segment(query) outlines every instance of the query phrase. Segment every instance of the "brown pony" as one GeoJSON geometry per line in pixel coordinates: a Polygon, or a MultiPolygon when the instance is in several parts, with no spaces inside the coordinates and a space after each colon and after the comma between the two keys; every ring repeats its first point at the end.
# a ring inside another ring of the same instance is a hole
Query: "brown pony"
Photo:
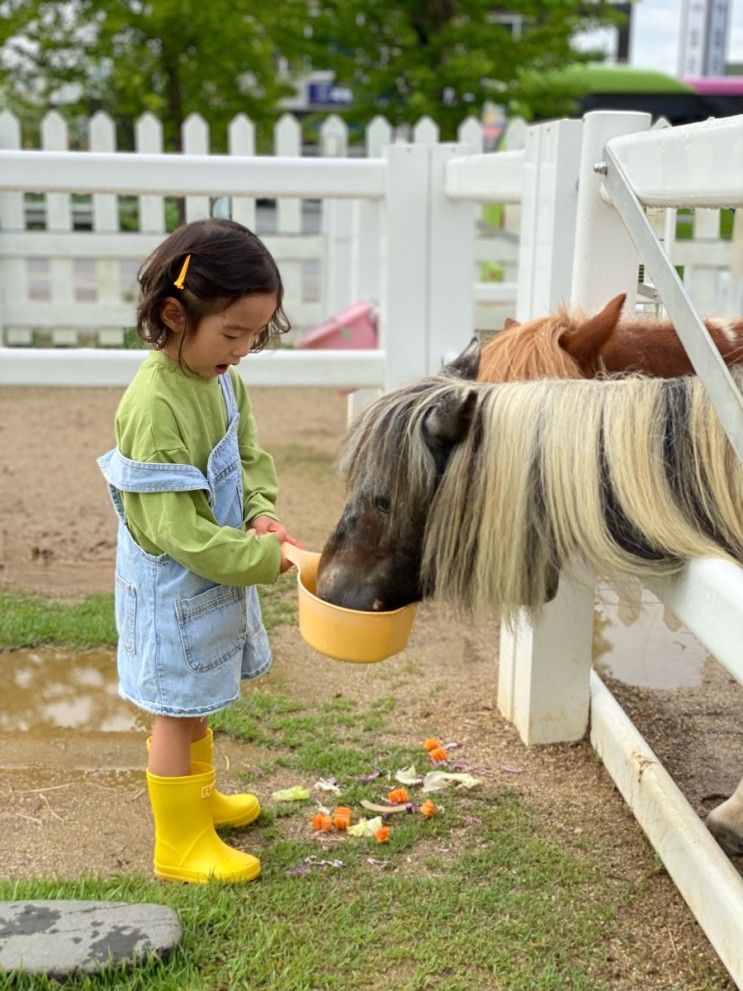
{"type": "MultiPolygon", "coordinates": [[[[495,382],[540,378],[593,378],[616,373],[639,373],[654,377],[670,378],[691,374],[695,371],[671,322],[645,317],[619,319],[626,296],[622,294],[612,299],[601,312],[591,317],[558,309],[556,313],[520,324],[508,318],[503,330],[483,348],[478,377],[480,381],[495,382]]],[[[704,322],[725,362],[729,365],[743,362],[743,320],[705,319],[704,322]]]]}

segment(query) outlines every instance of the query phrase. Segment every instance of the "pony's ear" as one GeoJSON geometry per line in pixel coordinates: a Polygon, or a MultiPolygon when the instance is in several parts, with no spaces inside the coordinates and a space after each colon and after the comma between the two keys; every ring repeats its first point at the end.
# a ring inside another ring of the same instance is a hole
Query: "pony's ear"
{"type": "Polygon", "coordinates": [[[443,366],[442,373],[443,374],[462,379],[473,380],[477,379],[479,369],[481,350],[480,345],[476,337],[473,337],[469,344],[454,360],[443,366]]]}
{"type": "Polygon", "coordinates": [[[477,392],[473,389],[464,394],[455,394],[447,396],[429,408],[424,415],[422,425],[423,439],[434,456],[440,471],[444,467],[452,448],[465,437],[471,426],[476,405],[477,392]]]}
{"type": "Polygon", "coordinates": [[[590,374],[596,369],[600,352],[613,332],[618,322],[627,295],[623,293],[613,298],[602,311],[562,336],[559,341],[560,346],[586,371],[590,374]]]}
{"type": "Polygon", "coordinates": [[[504,323],[503,330],[508,330],[521,325],[516,319],[508,317],[506,318],[504,323]]]}

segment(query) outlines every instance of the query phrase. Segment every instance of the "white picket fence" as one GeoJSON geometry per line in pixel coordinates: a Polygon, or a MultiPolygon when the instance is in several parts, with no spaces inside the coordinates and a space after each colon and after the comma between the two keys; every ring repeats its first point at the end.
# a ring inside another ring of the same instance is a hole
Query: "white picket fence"
{"type": "MultiPolygon", "coordinates": [[[[0,247],[0,262],[7,287],[0,338],[6,345],[122,346],[126,329],[134,325],[135,276],[139,265],[172,226],[176,203],[151,193],[122,199],[114,194],[52,192],[34,196],[11,191],[3,195],[0,213],[3,235],[0,247]]],[[[274,201],[256,203],[256,196],[223,196],[215,189],[211,195],[187,196],[179,209],[187,221],[214,214],[232,216],[261,235],[279,264],[285,286],[285,307],[297,332],[315,326],[358,299],[379,300],[379,206],[373,203],[279,197],[274,201]]],[[[497,329],[514,306],[516,233],[500,227],[477,237],[472,277],[476,283],[481,262],[506,280],[506,284],[489,283],[476,287],[476,323],[483,329],[497,329]]],[[[377,158],[394,137],[393,127],[380,115],[365,129],[363,147],[350,148],[348,127],[339,116],[330,114],[319,128],[318,156],[377,158]]],[[[274,157],[299,158],[309,150],[303,146],[300,121],[285,113],[274,127],[274,157]]],[[[201,116],[194,113],[181,127],[184,157],[209,154],[209,126],[201,116]]],[[[40,123],[40,150],[60,152],[68,150],[68,125],[58,112],[49,112],[40,123]]],[[[135,126],[136,152],[144,156],[162,153],[162,124],[152,114],[143,114],[135,126]]],[[[100,112],[88,122],[88,150],[107,154],[116,150],[114,121],[100,112]]],[[[228,129],[231,156],[255,155],[255,127],[244,115],[237,116],[228,129]]],[[[20,123],[11,113],[0,113],[0,148],[19,149],[21,142],[20,123]]],[[[472,117],[459,128],[459,140],[474,151],[482,149],[482,126],[472,117]]],[[[438,127],[425,117],[412,128],[413,143],[438,143],[438,127]]],[[[524,127],[513,127],[510,144],[523,140],[524,127]]]]}
{"type": "MultiPolygon", "coordinates": [[[[134,322],[135,274],[141,262],[172,225],[176,204],[159,195],[71,194],[56,191],[37,195],[7,192],[0,203],[0,268],[7,288],[0,326],[0,344],[23,346],[35,344],[74,347],[83,345],[119,347],[134,322]]],[[[359,299],[380,300],[378,240],[380,235],[379,206],[368,201],[310,200],[283,197],[258,203],[255,196],[228,196],[186,196],[180,208],[185,219],[226,214],[258,231],[276,258],[286,286],[286,307],[297,333],[316,325],[359,299]]],[[[479,331],[496,332],[516,310],[520,217],[519,204],[507,204],[496,226],[475,217],[473,326],[479,331]]],[[[675,263],[686,267],[684,280],[696,304],[706,313],[740,309],[730,286],[731,241],[720,238],[719,209],[691,215],[692,240],[675,239],[675,216],[658,217],[675,263]]],[[[365,128],[363,146],[351,147],[347,125],[336,115],[328,116],[319,129],[318,156],[377,158],[394,137],[394,129],[382,116],[376,118],[365,128]]],[[[297,158],[306,153],[299,120],[287,113],[275,125],[273,155],[279,158],[297,158]]],[[[65,152],[69,145],[68,127],[59,113],[51,111],[40,123],[40,150],[65,152]]],[[[146,155],[162,153],[162,124],[152,114],[143,114],[135,126],[136,153],[146,155]]],[[[201,116],[194,113],[182,126],[183,155],[209,154],[209,126],[201,116]]],[[[116,151],[114,121],[100,112],[88,121],[88,150],[107,153],[116,151]]],[[[229,151],[234,157],[255,155],[255,126],[241,114],[229,125],[229,151]]],[[[20,121],[5,111],[0,114],[0,149],[20,148],[20,121]]],[[[475,151],[482,149],[482,126],[476,118],[468,118],[459,129],[459,142],[475,151]]],[[[412,127],[413,143],[439,143],[438,127],[427,117],[412,127]]],[[[510,123],[505,138],[505,150],[522,150],[527,130],[523,120],[510,123]]],[[[648,310],[657,302],[648,290],[642,300],[648,310]]]]}
{"type": "MultiPolygon", "coordinates": [[[[704,331],[664,252],[674,253],[670,215],[683,206],[697,210],[698,240],[720,222],[704,211],[743,205],[743,177],[726,163],[743,160],[743,117],[650,131],[647,114],[599,113],[527,128],[523,149],[480,155],[469,144],[393,143],[367,159],[340,156],[312,158],[47,151],[0,151],[0,250],[5,261],[6,311],[24,274],[20,245],[31,247],[31,232],[21,234],[18,193],[45,192],[50,210],[58,197],[86,193],[106,202],[116,196],[135,195],[146,203],[167,196],[185,196],[192,204],[226,196],[239,205],[260,197],[323,199],[335,204],[337,227],[351,238],[352,271],[364,272],[358,256],[371,255],[379,278],[380,342],[377,350],[262,353],[248,363],[251,385],[342,385],[364,389],[387,387],[435,370],[467,342],[475,326],[476,205],[496,202],[520,208],[515,314],[522,319],[548,312],[561,302],[593,312],[618,292],[636,293],[640,261],[669,311],[738,453],[743,455],[743,400],[718,357],[704,348],[704,331]],[[343,208],[358,200],[350,218],[343,208]]],[[[591,740],[732,977],[743,986],[743,881],[590,667],[593,595],[563,584],[539,626],[502,632],[497,703],[528,744],[580,739],[591,722],[591,740]]],[[[737,679],[743,681],[743,569],[714,560],[694,561],[677,581],[654,582],[653,590],[737,679]]],[[[131,378],[143,352],[108,349],[6,347],[0,350],[0,384],[124,385],[131,378]]],[[[739,241],[734,237],[728,266],[712,265],[717,284],[735,296],[741,285],[739,241]]],[[[101,229],[96,264],[105,265],[116,253],[117,232],[101,229]]],[[[45,234],[61,263],[73,232],[45,234]]],[[[701,261],[695,256],[684,264],[692,293],[701,280],[701,261]]],[[[340,266],[350,253],[338,248],[335,257],[340,266]]]]}

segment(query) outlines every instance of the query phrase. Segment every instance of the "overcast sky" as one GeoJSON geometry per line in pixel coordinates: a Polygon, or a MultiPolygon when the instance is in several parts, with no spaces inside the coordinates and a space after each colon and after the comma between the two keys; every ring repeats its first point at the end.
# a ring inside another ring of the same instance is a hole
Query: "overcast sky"
{"type": "MultiPolygon", "coordinates": [[[[631,64],[638,67],[653,68],[675,75],[677,71],[681,13],[683,5],[682,0],[636,0],[633,15],[630,55],[631,64]]],[[[743,62],[743,0],[730,0],[727,61],[743,62]]],[[[610,43],[600,31],[585,37],[603,47],[608,47],[610,43]]],[[[585,41],[581,40],[581,47],[585,47],[585,41]]]]}

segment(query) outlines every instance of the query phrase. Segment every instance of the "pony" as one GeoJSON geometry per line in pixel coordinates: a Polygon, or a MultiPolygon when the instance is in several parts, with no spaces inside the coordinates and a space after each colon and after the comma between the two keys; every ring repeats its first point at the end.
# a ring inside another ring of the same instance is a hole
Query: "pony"
{"type": "MultiPolygon", "coordinates": [[[[549,378],[591,378],[608,374],[634,372],[656,377],[669,378],[693,374],[694,369],[671,322],[645,317],[619,319],[627,295],[621,294],[610,300],[601,312],[590,317],[561,308],[556,313],[521,323],[508,318],[504,327],[482,350],[478,377],[485,382],[503,382],[520,379],[549,378]]],[[[743,363],[743,320],[706,319],[704,323],[727,365],[743,363]]]]}
{"type": "MultiPolygon", "coordinates": [[[[322,551],[318,574],[317,595],[335,604],[358,610],[388,610],[431,596],[446,600],[463,613],[491,617],[498,611],[509,621],[524,606],[535,616],[556,593],[560,570],[581,578],[585,567],[616,586],[631,576],[669,575],[678,572],[689,558],[713,554],[743,564],[743,471],[701,383],[693,376],[665,380],[638,376],[603,380],[550,380],[496,384],[475,381],[480,365],[480,347],[474,342],[440,373],[382,395],[358,417],[347,436],[341,459],[349,493],[341,517],[322,551]]],[[[728,849],[743,848],[743,782],[737,820],[728,829],[728,849]]],[[[737,385],[743,389],[743,368],[732,369],[737,385]]]]}

